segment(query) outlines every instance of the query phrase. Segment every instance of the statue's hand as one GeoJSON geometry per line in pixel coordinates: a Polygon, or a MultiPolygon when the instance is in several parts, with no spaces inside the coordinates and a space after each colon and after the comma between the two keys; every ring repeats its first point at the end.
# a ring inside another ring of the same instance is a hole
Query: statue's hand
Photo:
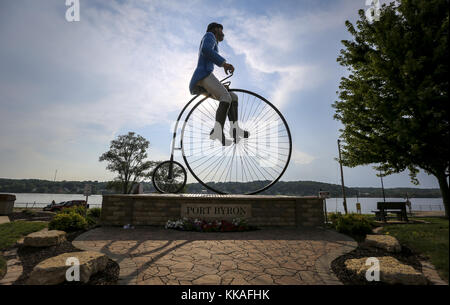
{"type": "Polygon", "coordinates": [[[234,69],[233,65],[229,64],[225,62],[226,63],[223,63],[222,67],[223,67],[226,74],[228,75],[230,73],[234,73],[234,69]]]}

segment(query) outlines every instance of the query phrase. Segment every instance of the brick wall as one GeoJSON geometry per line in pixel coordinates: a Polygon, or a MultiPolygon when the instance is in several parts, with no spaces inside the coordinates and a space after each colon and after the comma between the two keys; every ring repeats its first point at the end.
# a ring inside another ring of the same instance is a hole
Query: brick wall
{"type": "Polygon", "coordinates": [[[247,219],[249,224],[259,226],[306,226],[311,227],[323,225],[324,221],[323,203],[323,199],[316,197],[279,196],[245,195],[206,195],[202,196],[198,195],[176,194],[141,194],[137,195],[103,195],[101,220],[103,225],[123,225],[127,224],[138,225],[165,225],[167,221],[181,218],[181,206],[184,204],[214,204],[225,206],[228,204],[251,204],[251,217],[247,219]]]}

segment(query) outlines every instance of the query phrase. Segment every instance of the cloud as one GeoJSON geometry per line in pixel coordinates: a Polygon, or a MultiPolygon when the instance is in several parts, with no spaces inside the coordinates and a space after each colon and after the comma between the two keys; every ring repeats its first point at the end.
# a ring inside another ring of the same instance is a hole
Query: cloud
{"type": "Polygon", "coordinates": [[[304,165],[312,163],[316,158],[306,153],[296,149],[293,149],[292,154],[292,160],[293,160],[295,164],[304,165]]]}
{"type": "MultiPolygon", "coordinates": [[[[104,1],[100,0],[81,1],[81,21],[69,23],[65,19],[66,6],[64,0],[24,1],[0,1],[0,106],[0,166],[2,175],[17,178],[50,178],[58,168],[58,178],[69,180],[84,179],[101,180],[114,175],[105,170],[105,164],[98,162],[99,155],[107,150],[110,141],[120,133],[135,131],[150,139],[149,157],[154,160],[167,159],[171,133],[160,132],[170,126],[174,118],[189,99],[188,84],[197,60],[198,45],[208,23],[214,21],[224,24],[226,37],[219,50],[226,58],[241,64],[232,84],[257,92],[266,97],[280,109],[286,117],[296,117],[297,113],[286,113],[283,108],[299,102],[295,97],[307,96],[327,107],[331,100],[324,92],[333,92],[338,74],[336,60],[340,45],[338,40],[347,38],[343,21],[355,17],[357,8],[365,8],[364,0],[318,1],[236,1],[226,0],[218,2],[202,0],[181,1],[127,0],[104,1]]],[[[323,151],[334,151],[334,147],[309,142],[307,153],[295,149],[291,160],[309,170],[308,176],[319,175],[328,171],[326,160],[332,160],[329,154],[325,157],[321,155],[323,151]]],[[[289,123],[294,140],[299,130],[308,130],[303,120],[293,120],[289,123]]],[[[326,126],[330,119],[329,112],[315,112],[318,121],[326,126]]],[[[331,134],[338,128],[314,131],[314,138],[322,138],[324,133],[331,134]]],[[[305,174],[297,172],[298,166],[293,166],[290,175],[294,180],[305,174]]],[[[304,107],[302,115],[307,116],[312,110],[304,107]]]]}
{"type": "Polygon", "coordinates": [[[182,45],[183,39],[189,39],[189,30],[183,31],[183,21],[176,18],[166,18],[153,2],[146,2],[143,8],[141,2],[133,1],[124,3],[110,2],[107,9],[83,3],[81,10],[81,21],[69,23],[64,19],[66,7],[50,2],[33,2],[28,3],[18,2],[8,7],[9,14],[2,14],[1,41],[0,101],[3,110],[0,115],[2,121],[0,151],[11,148],[28,147],[29,156],[38,156],[49,151],[64,153],[70,146],[74,150],[80,150],[80,143],[109,142],[122,127],[135,128],[161,123],[170,124],[172,111],[178,111],[191,96],[188,90],[188,84],[196,63],[197,50],[182,45]],[[173,31],[174,27],[181,30],[173,31]]]}
{"type": "Polygon", "coordinates": [[[267,83],[265,75],[274,74],[278,76],[277,80],[272,82],[270,99],[276,105],[281,108],[294,100],[295,93],[301,90],[318,88],[326,80],[331,76],[327,72],[335,68],[325,66],[320,57],[311,57],[311,48],[323,48],[323,38],[329,32],[342,25],[349,12],[349,3],[342,3],[330,5],[324,10],[315,10],[303,12],[300,7],[294,7],[289,14],[295,16],[291,18],[281,13],[266,15],[249,16],[243,13],[234,16],[232,28],[228,30],[227,42],[236,54],[243,54],[247,63],[253,71],[255,79],[267,83]]]}
{"type": "MultiPolygon", "coordinates": [[[[173,118],[173,112],[178,112],[190,97],[187,86],[196,64],[198,43],[202,33],[198,33],[196,19],[191,17],[204,15],[216,20],[227,19],[227,42],[236,54],[244,54],[253,75],[277,74],[278,78],[272,85],[272,100],[279,106],[287,102],[292,92],[308,86],[316,70],[314,65],[298,64],[299,56],[283,62],[284,57],[300,51],[298,43],[301,36],[307,34],[306,26],[309,22],[318,23],[317,18],[306,18],[300,27],[298,19],[290,20],[279,14],[267,15],[255,15],[251,11],[238,9],[229,3],[219,4],[224,10],[209,2],[197,1],[191,3],[164,1],[109,1],[107,5],[100,0],[81,3],[81,21],[69,23],[65,20],[66,5],[58,1],[9,2],[2,14],[0,32],[2,47],[0,51],[0,101],[4,110],[0,115],[2,121],[0,150],[27,147],[29,156],[40,156],[50,163],[57,154],[68,162],[76,162],[86,158],[86,150],[94,150],[107,143],[123,128],[135,129],[155,124],[170,124],[173,118]],[[77,152],[69,157],[68,152],[77,152]]],[[[205,27],[203,19],[201,29],[205,27]]]]}

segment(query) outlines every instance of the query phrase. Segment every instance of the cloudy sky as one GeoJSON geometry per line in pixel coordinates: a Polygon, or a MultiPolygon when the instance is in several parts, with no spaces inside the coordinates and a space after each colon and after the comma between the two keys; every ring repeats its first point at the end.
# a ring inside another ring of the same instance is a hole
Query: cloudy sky
{"type": "MultiPolygon", "coordinates": [[[[345,20],[356,21],[358,9],[366,9],[365,0],[282,0],[211,1],[201,0],[168,1],[134,0],[80,0],[80,22],[67,22],[65,0],[1,0],[0,9],[0,178],[31,178],[52,180],[57,169],[57,180],[110,180],[116,175],[105,170],[106,164],[98,161],[99,156],[109,149],[110,141],[119,135],[133,131],[150,141],[149,160],[167,160],[170,156],[171,127],[181,109],[191,97],[188,86],[197,61],[199,43],[209,23],[215,21],[224,25],[225,40],[219,44],[220,54],[236,67],[231,87],[249,89],[269,99],[282,111],[292,131],[293,155],[290,164],[281,181],[309,180],[340,184],[339,164],[334,160],[338,154],[336,142],[341,124],[333,118],[332,105],[336,99],[339,82],[345,71],[336,61],[341,46],[340,40],[351,38],[344,25],[345,20]]],[[[370,165],[344,169],[345,181],[348,186],[380,186],[380,180],[370,165]]],[[[406,172],[384,178],[385,187],[413,186],[406,172]]],[[[434,177],[420,173],[420,187],[439,187],[434,177]]],[[[219,78],[225,77],[224,70],[216,67],[214,74],[219,78]]]]}

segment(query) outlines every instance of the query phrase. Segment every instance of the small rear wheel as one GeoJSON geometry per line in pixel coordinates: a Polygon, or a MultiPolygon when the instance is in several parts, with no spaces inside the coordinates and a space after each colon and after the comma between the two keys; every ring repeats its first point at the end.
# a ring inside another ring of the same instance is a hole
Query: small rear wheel
{"type": "Polygon", "coordinates": [[[183,190],[187,180],[187,175],[186,171],[182,165],[178,162],[169,160],[161,163],[154,169],[152,177],[152,181],[155,188],[158,192],[163,193],[177,193],[183,190]]]}

